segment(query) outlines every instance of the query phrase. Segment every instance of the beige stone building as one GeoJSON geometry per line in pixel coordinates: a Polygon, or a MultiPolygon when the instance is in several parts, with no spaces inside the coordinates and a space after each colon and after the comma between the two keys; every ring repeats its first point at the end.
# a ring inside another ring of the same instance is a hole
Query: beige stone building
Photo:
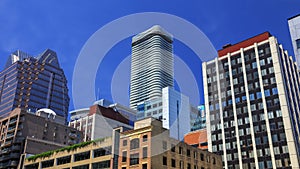
{"type": "Polygon", "coordinates": [[[56,169],[97,169],[99,168],[104,169],[109,169],[111,165],[112,159],[112,137],[108,138],[99,139],[94,141],[86,142],[56,150],[47,152],[30,157],[25,160],[23,169],[41,169],[39,168],[56,169]]]}
{"type": "Polygon", "coordinates": [[[221,156],[208,152],[199,149],[182,142],[176,140],[169,137],[169,131],[163,128],[162,127],[162,122],[153,118],[149,118],[135,122],[134,130],[125,131],[121,133],[120,140],[119,165],[118,166],[119,169],[131,169],[135,168],[144,169],[170,168],[191,169],[215,169],[222,168],[222,163],[221,156]]]}

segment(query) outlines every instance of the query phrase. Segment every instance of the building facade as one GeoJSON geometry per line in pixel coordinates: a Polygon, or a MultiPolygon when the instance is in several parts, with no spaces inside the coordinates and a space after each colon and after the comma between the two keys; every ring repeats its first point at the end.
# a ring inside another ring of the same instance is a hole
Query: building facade
{"type": "Polygon", "coordinates": [[[299,75],[297,70],[297,66],[292,59],[279,43],[275,37],[266,32],[236,44],[224,46],[223,49],[218,51],[219,57],[211,61],[203,63],[203,71],[205,102],[207,121],[208,143],[208,150],[216,153],[222,155],[224,168],[232,169],[235,168],[245,169],[260,168],[299,168],[299,102],[299,75]]]}
{"type": "Polygon", "coordinates": [[[299,69],[300,65],[300,14],[297,15],[288,19],[289,30],[290,32],[292,42],[293,50],[294,48],[294,53],[297,63],[299,69]]]}
{"type": "Polygon", "coordinates": [[[128,119],[118,112],[111,108],[107,108],[99,105],[94,105],[89,108],[89,112],[85,115],[87,116],[82,116],[81,118],[75,119],[71,117],[72,120],[69,122],[69,126],[83,132],[84,141],[88,141],[106,137],[112,136],[112,132],[114,128],[122,126],[126,128],[132,129],[132,122],[128,119]]]}
{"type": "Polygon", "coordinates": [[[15,108],[7,117],[0,119],[0,152],[0,168],[17,168],[20,159],[22,154],[38,154],[52,149],[56,149],[64,146],[78,143],[82,141],[82,133],[72,128],[65,126],[64,124],[56,123],[52,115],[47,118],[30,113],[23,109],[15,108]]]}
{"type": "MultiPolygon", "coordinates": [[[[130,108],[126,106],[122,105],[118,103],[113,103],[110,101],[105,99],[101,99],[94,102],[93,105],[98,105],[107,108],[111,108],[115,111],[119,113],[130,121],[130,122],[133,127],[133,123],[136,119],[136,117],[137,111],[130,108]]],[[[75,110],[69,112],[71,121],[81,119],[79,118],[85,117],[89,114],[90,108],[84,108],[75,110]]]]}
{"type": "Polygon", "coordinates": [[[132,38],[132,45],[131,68],[130,91],[130,108],[135,109],[137,108],[137,103],[144,101],[155,99],[162,96],[161,92],[163,88],[169,86],[173,87],[174,83],[173,81],[174,75],[173,67],[174,67],[173,49],[172,45],[173,41],[172,35],[167,32],[157,24],[149,29],[137,35],[132,38]]]}
{"type": "Polygon", "coordinates": [[[198,115],[194,121],[192,123],[191,131],[194,131],[202,129],[206,129],[206,118],[205,107],[206,106],[202,105],[197,107],[198,109],[198,115]]]}
{"type": "Polygon", "coordinates": [[[177,140],[170,138],[167,130],[162,127],[162,122],[153,118],[148,118],[135,122],[134,130],[125,131],[121,133],[120,139],[119,162],[118,169],[126,169],[137,168],[144,169],[171,168],[194,169],[194,168],[199,169],[209,168],[218,169],[222,168],[222,162],[221,157],[217,155],[186,144],[177,140]]]}
{"type": "Polygon", "coordinates": [[[67,84],[67,81],[63,71],[60,66],[55,52],[47,48],[43,53],[36,57],[31,56],[21,51],[17,51],[11,54],[8,59],[4,70],[0,72],[0,115],[4,116],[15,108],[24,108],[34,112],[39,109],[44,108],[48,108],[54,110],[58,115],[64,117],[67,121],[68,114],[69,100],[67,84]]]}
{"type": "Polygon", "coordinates": [[[84,169],[110,169],[112,162],[112,138],[110,137],[108,138],[98,139],[98,140],[77,144],[72,147],[67,147],[48,152],[49,155],[40,154],[26,158],[22,169],[36,169],[43,168],[56,169],[61,168],[84,169]]]}
{"type": "Polygon", "coordinates": [[[190,104],[188,97],[181,93],[175,90],[171,87],[166,87],[162,89],[162,96],[156,99],[147,101],[141,102],[137,104],[137,119],[140,120],[144,118],[151,117],[155,118],[163,121],[163,127],[170,130],[170,137],[180,140],[183,140],[185,134],[189,132],[196,121],[199,117],[199,113],[198,109],[190,104]]]}

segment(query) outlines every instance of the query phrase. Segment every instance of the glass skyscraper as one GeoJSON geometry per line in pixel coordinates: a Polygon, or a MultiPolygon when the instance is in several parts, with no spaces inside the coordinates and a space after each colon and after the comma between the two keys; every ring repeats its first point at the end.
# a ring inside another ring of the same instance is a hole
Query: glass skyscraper
{"type": "Polygon", "coordinates": [[[31,56],[21,51],[17,51],[11,54],[8,59],[4,70],[0,72],[0,116],[4,117],[15,108],[24,108],[31,113],[41,108],[49,108],[56,112],[56,114],[67,119],[69,103],[69,98],[68,94],[67,81],[63,71],[60,66],[55,52],[51,50],[47,49],[43,53],[36,57],[31,56]]]}
{"type": "Polygon", "coordinates": [[[137,103],[153,99],[160,98],[162,95],[162,89],[169,86],[173,88],[173,81],[174,73],[173,69],[174,65],[173,52],[173,39],[172,35],[167,32],[157,24],[149,29],[137,35],[132,38],[132,48],[131,69],[130,92],[130,107],[136,110],[137,103]]]}
{"type": "Polygon", "coordinates": [[[224,168],[229,169],[265,169],[284,168],[286,169],[299,168],[299,134],[300,92],[299,88],[300,84],[297,66],[293,60],[278,42],[276,38],[266,32],[236,44],[224,46],[224,49],[218,51],[219,57],[208,62],[203,63],[203,76],[208,138],[208,150],[215,153],[222,155],[224,168]]]}

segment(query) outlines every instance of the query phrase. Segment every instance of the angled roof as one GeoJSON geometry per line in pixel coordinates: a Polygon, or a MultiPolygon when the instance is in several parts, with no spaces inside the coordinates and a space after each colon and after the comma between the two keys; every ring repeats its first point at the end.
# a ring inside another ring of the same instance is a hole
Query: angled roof
{"type": "Polygon", "coordinates": [[[32,60],[36,60],[42,63],[48,63],[57,67],[60,67],[59,64],[56,52],[52,51],[54,50],[46,49],[44,52],[39,55],[35,57],[20,50],[18,50],[9,55],[9,56],[6,63],[5,68],[9,67],[10,66],[14,63],[18,61],[24,61],[28,60],[28,61],[32,60]]]}

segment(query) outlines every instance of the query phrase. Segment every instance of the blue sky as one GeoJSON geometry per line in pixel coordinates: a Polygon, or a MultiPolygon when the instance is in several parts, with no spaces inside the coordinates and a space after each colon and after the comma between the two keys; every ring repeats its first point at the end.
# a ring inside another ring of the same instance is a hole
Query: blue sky
{"type": "MultiPolygon", "coordinates": [[[[35,1],[31,0],[25,1],[18,0],[14,1],[4,0],[0,0],[0,68],[2,69],[7,58],[10,53],[18,49],[22,50],[32,55],[36,55],[48,48],[52,49],[57,52],[60,63],[66,74],[70,91],[72,86],[72,76],[75,63],[81,49],[90,36],[104,25],[116,19],[126,15],[142,12],[160,12],[167,13],[181,17],[192,23],[205,33],[216,49],[220,49],[225,44],[238,42],[242,40],[261,33],[267,31],[278,38],[279,42],[287,49],[290,55],[293,55],[290,39],[287,21],[288,18],[300,13],[300,0],[266,0],[262,1],[256,0],[237,0],[227,1],[215,0],[209,1],[153,0],[149,1],[133,0],[76,1],[72,0],[61,1],[55,0],[35,1]]],[[[124,57],[129,55],[131,51],[130,44],[131,40],[129,38],[122,41],[109,51],[102,64],[97,76],[95,84],[99,87],[99,97],[111,99],[110,92],[110,87],[113,71],[121,60],[124,57]]],[[[189,48],[179,42],[174,45],[174,53],[181,56],[184,61],[190,66],[198,82],[201,83],[201,71],[200,64],[193,55],[195,55],[189,48]]],[[[73,109],[72,101],[69,109],[73,109]]]]}

